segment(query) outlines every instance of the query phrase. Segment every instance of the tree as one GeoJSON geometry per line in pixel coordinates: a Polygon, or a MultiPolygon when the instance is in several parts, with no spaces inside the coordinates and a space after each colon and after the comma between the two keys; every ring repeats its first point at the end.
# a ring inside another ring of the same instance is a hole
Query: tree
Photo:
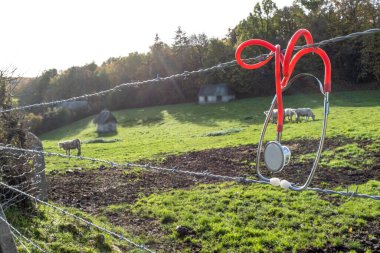
{"type": "Polygon", "coordinates": [[[324,0],[298,0],[295,2],[301,4],[307,11],[311,12],[312,15],[316,15],[317,13],[322,11],[322,5],[325,4],[326,1],[324,0]]]}
{"type": "Polygon", "coordinates": [[[191,68],[191,65],[188,60],[191,54],[190,41],[187,35],[186,36],[186,32],[182,31],[181,27],[179,26],[177,30],[175,32],[174,42],[172,46],[175,59],[176,68],[177,72],[182,72],[191,68]]]}
{"type": "Polygon", "coordinates": [[[271,22],[270,21],[270,16],[271,18],[274,14],[276,10],[277,12],[277,7],[275,3],[271,0],[263,0],[262,3],[262,8],[266,17],[266,32],[269,33],[271,28],[270,26],[271,22]]]}
{"type": "Polygon", "coordinates": [[[369,38],[364,39],[363,43],[363,47],[360,52],[361,54],[360,58],[361,70],[359,76],[361,79],[369,81],[373,78],[380,84],[380,37],[378,34],[372,36],[369,38]]]}
{"type": "Polygon", "coordinates": [[[175,34],[173,48],[175,50],[181,49],[183,47],[187,47],[189,44],[189,40],[186,34],[186,32],[183,32],[180,26],[179,26],[177,30],[176,29],[175,34]]]}
{"type": "Polygon", "coordinates": [[[175,73],[174,70],[173,54],[172,51],[168,45],[162,42],[157,33],[154,40],[154,44],[150,47],[151,51],[148,58],[149,58],[149,73],[150,77],[156,77],[157,75],[163,77],[163,76],[167,76],[175,73]]]}
{"type": "Polygon", "coordinates": [[[40,103],[38,102],[46,101],[47,99],[46,95],[51,81],[57,74],[57,70],[55,69],[48,69],[50,70],[45,70],[42,74],[30,82],[26,89],[24,89],[22,93],[20,95],[20,103],[24,105],[27,104],[40,103]]]}
{"type": "Polygon", "coordinates": [[[256,5],[254,7],[254,16],[258,18],[260,22],[261,31],[263,32],[264,31],[264,27],[265,23],[263,19],[263,14],[262,9],[260,5],[260,3],[256,3],[256,5]]]}
{"type": "Polygon", "coordinates": [[[203,34],[194,35],[196,34],[191,35],[189,39],[189,43],[192,48],[192,54],[191,52],[192,60],[191,58],[192,63],[192,67],[191,69],[199,68],[203,66],[207,53],[209,42],[208,38],[206,34],[202,33],[203,34]]]}

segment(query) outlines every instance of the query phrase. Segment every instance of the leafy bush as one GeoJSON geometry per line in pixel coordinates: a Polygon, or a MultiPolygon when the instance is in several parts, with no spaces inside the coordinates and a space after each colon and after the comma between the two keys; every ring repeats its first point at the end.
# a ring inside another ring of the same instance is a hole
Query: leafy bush
{"type": "Polygon", "coordinates": [[[29,113],[24,117],[23,122],[25,124],[26,128],[30,131],[34,133],[38,132],[38,130],[42,125],[44,120],[42,116],[41,115],[37,115],[33,113],[29,113]]]}

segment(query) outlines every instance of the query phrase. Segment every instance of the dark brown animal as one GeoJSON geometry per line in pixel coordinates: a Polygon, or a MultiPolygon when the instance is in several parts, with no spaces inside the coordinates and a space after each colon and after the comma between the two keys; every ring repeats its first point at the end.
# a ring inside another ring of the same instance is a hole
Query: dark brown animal
{"type": "Polygon", "coordinates": [[[58,143],[59,147],[65,150],[66,151],[66,155],[70,155],[70,150],[73,149],[77,149],[78,151],[77,156],[80,156],[81,154],[81,141],[79,139],[75,139],[73,140],[61,142],[58,143]]]}

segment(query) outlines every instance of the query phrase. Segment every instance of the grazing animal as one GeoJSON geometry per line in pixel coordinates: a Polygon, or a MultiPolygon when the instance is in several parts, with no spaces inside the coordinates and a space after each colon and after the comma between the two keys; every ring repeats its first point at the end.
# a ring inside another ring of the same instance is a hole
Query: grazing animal
{"type": "MultiPolygon", "coordinates": [[[[278,110],[276,109],[274,109],[271,116],[270,121],[271,119],[272,123],[275,123],[275,120],[277,120],[278,110]]],[[[268,115],[269,111],[265,111],[264,114],[267,115],[268,115]]]]}
{"type": "Polygon", "coordinates": [[[287,117],[289,121],[292,121],[293,114],[297,120],[297,116],[298,118],[296,110],[291,108],[286,108],[284,111],[284,117],[287,117]]]}
{"type": "Polygon", "coordinates": [[[315,116],[310,108],[299,108],[295,110],[297,115],[296,122],[300,121],[301,117],[304,116],[305,118],[305,120],[307,120],[311,117],[314,121],[315,120],[315,116]]]}
{"type": "Polygon", "coordinates": [[[73,140],[61,142],[58,143],[59,147],[65,150],[66,151],[66,155],[70,155],[70,150],[73,149],[77,149],[78,151],[77,155],[80,156],[81,154],[81,141],[79,139],[75,139],[73,140]]]}

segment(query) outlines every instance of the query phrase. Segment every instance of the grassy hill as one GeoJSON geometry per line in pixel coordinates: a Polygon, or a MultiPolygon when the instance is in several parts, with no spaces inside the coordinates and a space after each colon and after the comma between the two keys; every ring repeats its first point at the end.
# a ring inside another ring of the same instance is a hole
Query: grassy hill
{"type": "MultiPolygon", "coordinates": [[[[190,104],[173,105],[136,109],[131,109],[113,112],[118,121],[118,134],[111,136],[100,136],[105,139],[118,139],[119,141],[112,143],[104,143],[82,144],[82,155],[88,157],[94,157],[118,162],[135,161],[142,159],[162,159],[168,154],[175,154],[198,150],[248,144],[254,144],[258,142],[264,119],[263,111],[268,110],[272,97],[267,97],[240,100],[225,104],[204,105],[190,104]]],[[[327,138],[342,136],[358,139],[380,139],[380,128],[377,123],[380,116],[380,91],[357,91],[355,92],[346,92],[332,93],[330,97],[331,106],[327,131],[327,138]]],[[[291,140],[303,138],[319,138],[322,123],[323,103],[321,94],[302,94],[291,96],[285,96],[285,107],[311,107],[316,115],[316,121],[297,123],[286,123],[283,134],[283,140],[291,140]]],[[[41,136],[46,151],[65,153],[56,145],[59,141],[78,138],[85,142],[99,137],[96,132],[96,127],[92,122],[93,117],[89,117],[41,136]]],[[[69,161],[69,159],[55,158],[47,158],[47,171],[76,167],[89,167],[98,166],[84,161],[69,161]]],[[[270,124],[266,137],[267,140],[275,139],[275,124],[270,124]]]]}

